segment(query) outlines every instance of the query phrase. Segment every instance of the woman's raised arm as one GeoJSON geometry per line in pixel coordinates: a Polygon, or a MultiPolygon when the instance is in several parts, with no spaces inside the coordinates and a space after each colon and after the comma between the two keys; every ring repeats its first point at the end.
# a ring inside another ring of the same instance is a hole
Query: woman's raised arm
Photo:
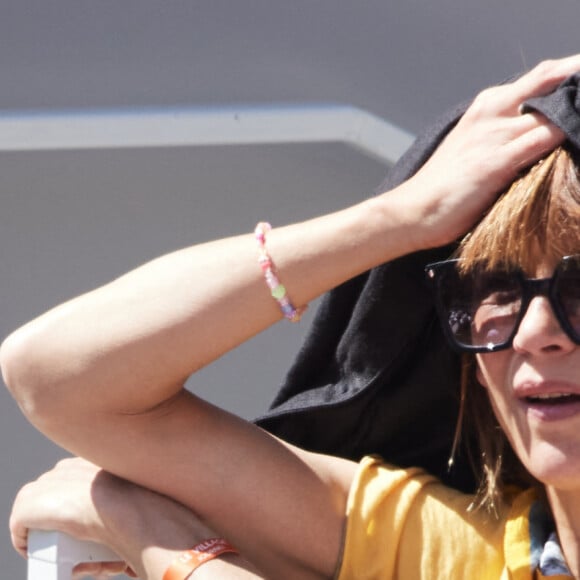
{"type": "MultiPolygon", "coordinates": [[[[252,233],[179,250],[155,260],[98,289],[55,308],[14,333],[2,346],[2,369],[8,385],[27,412],[49,414],[51,406],[91,404],[129,413],[146,409],[174,396],[188,376],[281,318],[275,301],[270,298],[257,261],[257,247],[252,233]],[[58,397],[52,397],[51,385],[58,385],[58,397]]],[[[460,122],[418,174],[398,188],[348,209],[292,226],[274,228],[267,236],[267,247],[294,304],[301,306],[333,287],[381,263],[413,251],[450,242],[467,230],[520,170],[560,143],[564,135],[540,116],[517,112],[524,99],[551,91],[565,77],[580,68],[580,55],[542,64],[513,83],[489,89],[480,94],[460,122]]]]}

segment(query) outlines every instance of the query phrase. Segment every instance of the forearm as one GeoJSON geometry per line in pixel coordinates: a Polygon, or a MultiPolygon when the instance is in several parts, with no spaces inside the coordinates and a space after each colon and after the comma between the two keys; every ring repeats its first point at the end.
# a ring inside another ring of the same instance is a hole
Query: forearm
{"type": "MultiPolygon", "coordinates": [[[[54,468],[22,487],[16,496],[10,518],[10,530],[13,545],[21,555],[26,556],[28,529],[60,531],[76,538],[109,546],[121,558],[117,563],[82,562],[75,567],[75,577],[95,576],[99,573],[119,574],[129,566],[142,579],[161,580],[165,571],[182,552],[218,535],[183,504],[100,470],[97,466],[79,458],[70,458],[59,462],[54,468]]],[[[191,579],[220,578],[231,580],[259,578],[253,566],[239,554],[224,554],[215,560],[205,563],[192,575],[191,579]]]]}
{"type": "MultiPolygon", "coordinates": [[[[179,504],[127,482],[123,482],[104,473],[103,476],[118,485],[113,494],[110,485],[97,501],[97,508],[104,523],[101,541],[112,547],[132,568],[140,578],[150,580],[161,580],[165,572],[184,551],[192,549],[196,545],[216,536],[215,532],[209,528],[190,511],[179,504]]],[[[256,569],[239,554],[225,554],[203,564],[192,574],[191,579],[215,578],[234,579],[258,578],[256,569]]]]}
{"type": "MultiPolygon", "coordinates": [[[[257,248],[252,233],[182,250],[157,259],[94,291],[74,299],[31,322],[6,341],[3,348],[3,369],[6,380],[28,412],[40,406],[47,414],[52,406],[66,401],[78,411],[85,405],[120,412],[137,412],[154,406],[174,395],[189,375],[281,318],[276,302],[270,296],[257,261],[257,248]]],[[[301,306],[341,282],[377,264],[411,250],[407,227],[402,224],[396,208],[397,195],[365,202],[348,210],[289,227],[276,228],[268,235],[267,246],[292,301],[301,306]]]]}
{"type": "MultiPolygon", "coordinates": [[[[30,417],[41,408],[48,417],[53,409],[60,416],[73,408],[131,412],[147,409],[173,397],[190,374],[276,321],[281,316],[262,282],[251,234],[178,252],[155,261],[98,290],[81,297],[27,325],[4,343],[2,350],[2,368],[6,382],[30,417]]],[[[539,115],[519,115],[520,104],[531,97],[548,93],[580,66],[580,56],[543,63],[512,83],[483,91],[451,132],[417,174],[395,190],[341,212],[271,233],[268,245],[294,303],[301,306],[336,285],[376,265],[415,250],[449,242],[466,232],[518,173],[563,141],[564,134],[539,115]]]]}
{"type": "MultiPolygon", "coordinates": [[[[124,534],[108,541],[141,580],[161,580],[166,572],[180,556],[183,552],[192,549],[195,545],[217,536],[212,531],[204,531],[200,523],[195,521],[171,520],[169,514],[157,513],[156,521],[151,523],[147,530],[131,528],[131,523],[126,522],[124,534]]],[[[255,580],[263,577],[258,571],[256,567],[239,553],[225,553],[200,565],[188,578],[192,580],[199,580],[220,578],[224,580],[255,580]]],[[[87,571],[87,565],[81,565],[75,571],[87,571]]]]}
{"type": "MultiPolygon", "coordinates": [[[[193,519],[189,522],[170,520],[168,515],[159,513],[154,523],[146,530],[131,531],[127,525],[127,533],[120,543],[117,535],[117,548],[138,576],[144,580],[161,580],[168,569],[184,551],[192,549],[196,545],[216,536],[214,532],[204,530],[200,523],[193,519]]],[[[191,580],[199,580],[220,578],[224,580],[255,580],[263,577],[258,571],[256,567],[239,553],[225,553],[202,564],[187,578],[191,580]]]]}

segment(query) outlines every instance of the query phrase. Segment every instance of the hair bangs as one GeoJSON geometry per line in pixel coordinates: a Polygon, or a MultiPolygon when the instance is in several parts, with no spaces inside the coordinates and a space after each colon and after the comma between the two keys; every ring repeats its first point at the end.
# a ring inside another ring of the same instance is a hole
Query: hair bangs
{"type": "Polygon", "coordinates": [[[539,262],[547,260],[555,263],[564,256],[580,253],[580,181],[575,156],[561,146],[535,165],[522,177],[515,181],[508,191],[503,194],[471,233],[461,242],[458,253],[462,260],[462,269],[468,271],[477,267],[498,268],[519,267],[533,276],[539,262]]]}

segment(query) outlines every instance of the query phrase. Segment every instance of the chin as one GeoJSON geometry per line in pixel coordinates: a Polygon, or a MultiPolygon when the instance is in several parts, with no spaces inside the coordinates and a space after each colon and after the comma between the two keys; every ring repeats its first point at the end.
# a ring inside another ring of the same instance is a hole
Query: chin
{"type": "Polygon", "coordinates": [[[545,442],[529,456],[525,458],[521,458],[525,466],[532,476],[545,486],[565,490],[580,489],[580,451],[576,448],[573,453],[567,452],[569,451],[545,442]]]}

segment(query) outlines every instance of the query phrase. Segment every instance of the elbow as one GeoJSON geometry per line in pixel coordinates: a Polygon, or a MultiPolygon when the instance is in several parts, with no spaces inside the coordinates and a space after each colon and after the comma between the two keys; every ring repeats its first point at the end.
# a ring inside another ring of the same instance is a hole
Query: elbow
{"type": "Polygon", "coordinates": [[[4,383],[15,400],[23,410],[27,406],[26,401],[32,389],[30,383],[27,379],[28,371],[25,354],[27,349],[25,341],[23,341],[21,332],[17,331],[6,337],[0,346],[0,367],[4,383]]]}
{"type": "Polygon", "coordinates": [[[53,362],[45,349],[39,348],[41,338],[34,335],[27,327],[23,327],[7,337],[0,346],[0,366],[4,383],[28,420],[42,430],[43,424],[54,419],[62,413],[63,390],[53,369],[57,367],[57,363],[53,362]]]}

